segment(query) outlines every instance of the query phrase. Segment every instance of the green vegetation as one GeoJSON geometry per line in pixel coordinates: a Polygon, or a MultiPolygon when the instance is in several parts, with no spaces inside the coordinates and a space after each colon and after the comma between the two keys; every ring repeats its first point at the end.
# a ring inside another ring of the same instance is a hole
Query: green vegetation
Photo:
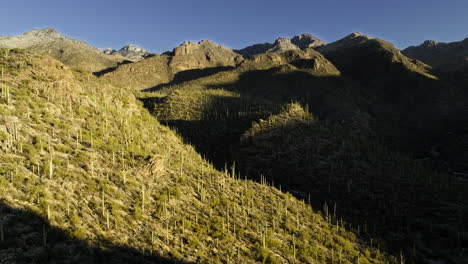
{"type": "Polygon", "coordinates": [[[18,262],[98,262],[110,255],[121,262],[265,263],[465,263],[468,242],[467,184],[453,171],[466,165],[466,116],[466,91],[434,76],[427,66],[404,56],[388,42],[353,33],[342,40],[317,48],[321,53],[311,49],[257,55],[243,61],[229,50],[209,42],[185,43],[173,53],[107,69],[97,78],[84,69],[70,69],[52,58],[22,50],[0,49],[0,258],[18,262]],[[197,56],[190,56],[188,50],[196,48],[197,56]]]}
{"type": "MultiPolygon", "coordinates": [[[[71,71],[60,63],[50,58],[20,50],[0,50],[0,65],[4,69],[1,84],[3,93],[1,99],[0,185],[2,217],[1,221],[1,258],[7,258],[14,262],[46,262],[52,259],[63,261],[91,260],[93,253],[82,247],[76,247],[69,243],[71,239],[85,241],[87,245],[106,250],[116,246],[134,249],[140,255],[154,255],[177,261],[189,261],[207,263],[279,263],[283,262],[298,263],[357,263],[397,263],[397,258],[381,253],[377,246],[367,246],[341,222],[312,209],[309,205],[268,185],[240,179],[236,174],[218,171],[170,130],[159,124],[127,90],[115,87],[85,72],[71,71]],[[19,214],[17,210],[25,210],[40,217],[40,221],[27,221],[35,218],[27,214],[19,214]],[[28,247],[22,247],[27,239],[28,247]]],[[[239,99],[234,93],[218,90],[207,93],[214,96],[223,95],[239,99]]],[[[125,257],[126,251],[116,251],[113,258],[125,257]]]]}

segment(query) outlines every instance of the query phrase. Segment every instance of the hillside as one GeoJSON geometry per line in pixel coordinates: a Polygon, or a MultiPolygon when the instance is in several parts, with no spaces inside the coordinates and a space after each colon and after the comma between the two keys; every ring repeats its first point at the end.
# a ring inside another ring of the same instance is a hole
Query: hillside
{"type": "Polygon", "coordinates": [[[445,43],[428,40],[418,46],[412,46],[403,50],[402,53],[411,58],[419,60],[431,66],[437,72],[447,75],[450,79],[464,82],[468,81],[468,38],[461,41],[448,43],[445,43]]]}
{"type": "Polygon", "coordinates": [[[51,56],[65,64],[71,67],[81,68],[93,72],[99,71],[107,68],[114,67],[124,60],[124,58],[120,56],[111,56],[103,54],[101,51],[82,41],[80,41],[66,37],[52,28],[48,28],[44,29],[35,29],[18,36],[4,37],[0,37],[0,48],[17,48],[28,49],[51,56]]]}
{"type": "Polygon", "coordinates": [[[390,43],[379,39],[369,37],[358,33],[354,33],[340,40],[318,48],[318,50],[338,68],[344,76],[353,80],[361,85],[368,98],[372,98],[369,107],[372,114],[379,123],[380,133],[386,142],[399,145],[399,148],[420,157],[425,155],[434,144],[441,144],[447,140],[449,130],[458,130],[459,123],[454,122],[458,112],[463,111],[466,97],[466,92],[462,89],[446,82],[431,74],[428,66],[405,56],[390,43]]]}
{"type": "Polygon", "coordinates": [[[129,92],[115,87],[87,73],[73,72],[66,66],[48,57],[20,50],[1,49],[2,93],[0,108],[2,115],[0,156],[2,161],[0,184],[1,202],[1,237],[0,258],[9,263],[54,262],[119,263],[155,261],[159,262],[252,263],[256,262],[277,263],[289,262],[302,263],[339,261],[345,263],[397,263],[396,258],[390,257],[380,250],[369,248],[354,234],[344,229],[346,225],[331,214],[323,215],[304,203],[268,185],[240,179],[229,171],[219,172],[199,156],[191,146],[183,144],[179,137],[153,119],[129,92]]]}

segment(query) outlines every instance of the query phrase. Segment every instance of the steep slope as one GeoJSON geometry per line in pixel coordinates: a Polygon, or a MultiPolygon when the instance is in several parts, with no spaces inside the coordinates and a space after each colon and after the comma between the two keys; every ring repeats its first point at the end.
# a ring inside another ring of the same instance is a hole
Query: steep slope
{"type": "Polygon", "coordinates": [[[267,185],[238,179],[235,174],[217,171],[197,154],[192,147],[183,144],[173,132],[162,126],[143,109],[129,92],[115,87],[89,74],[70,71],[68,67],[50,58],[19,50],[0,50],[2,73],[1,87],[0,158],[1,235],[0,259],[13,263],[54,262],[77,263],[179,262],[224,263],[232,261],[239,263],[269,263],[288,262],[303,263],[339,261],[345,263],[398,263],[395,258],[386,256],[379,250],[367,247],[352,233],[346,231],[343,223],[330,214],[321,215],[302,202],[267,185]]]}
{"type": "Polygon", "coordinates": [[[457,80],[468,81],[468,38],[461,41],[448,43],[437,42],[429,40],[418,46],[412,46],[403,50],[402,53],[411,58],[419,60],[431,66],[435,70],[440,73],[446,74],[450,78],[457,80]]]}
{"type": "Polygon", "coordinates": [[[167,83],[173,80],[185,80],[208,74],[221,70],[228,69],[242,62],[242,57],[226,47],[205,40],[198,43],[192,42],[185,42],[168,54],[152,57],[136,63],[131,64],[121,65],[113,71],[103,74],[103,78],[118,86],[138,90],[149,89],[159,85],[167,83]]]}
{"type": "Polygon", "coordinates": [[[93,72],[116,66],[123,61],[123,57],[105,55],[99,50],[84,42],[72,39],[64,36],[51,28],[47,28],[42,30],[33,30],[18,36],[6,37],[0,37],[0,48],[25,48],[33,50],[40,53],[49,55],[57,59],[68,66],[81,68],[93,72]]]}

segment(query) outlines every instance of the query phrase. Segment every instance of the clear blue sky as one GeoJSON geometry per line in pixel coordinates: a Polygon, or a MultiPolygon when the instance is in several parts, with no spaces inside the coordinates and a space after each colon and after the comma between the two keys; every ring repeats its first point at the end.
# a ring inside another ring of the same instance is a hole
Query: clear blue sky
{"type": "Polygon", "coordinates": [[[305,32],[310,33],[330,43],[350,33],[357,31],[393,42],[399,48],[417,44],[427,39],[442,41],[457,41],[468,37],[468,0],[462,0],[319,0],[284,0],[280,1],[248,0],[176,0],[168,1],[146,0],[81,0],[77,1],[65,0],[2,0],[0,4],[0,35],[16,35],[35,28],[53,27],[63,34],[85,41],[99,48],[111,47],[116,49],[129,43],[134,43],[155,52],[170,50],[185,40],[197,41],[203,39],[208,39],[232,48],[241,48],[255,43],[270,42],[280,36],[290,37],[305,32]]]}

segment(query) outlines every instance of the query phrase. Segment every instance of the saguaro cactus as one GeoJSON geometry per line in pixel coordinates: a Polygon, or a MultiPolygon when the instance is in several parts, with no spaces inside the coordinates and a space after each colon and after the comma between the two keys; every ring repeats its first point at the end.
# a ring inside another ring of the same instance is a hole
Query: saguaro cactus
{"type": "Polygon", "coordinates": [[[4,243],[5,242],[4,233],[4,225],[2,224],[0,224],[0,243],[4,243]]]}

